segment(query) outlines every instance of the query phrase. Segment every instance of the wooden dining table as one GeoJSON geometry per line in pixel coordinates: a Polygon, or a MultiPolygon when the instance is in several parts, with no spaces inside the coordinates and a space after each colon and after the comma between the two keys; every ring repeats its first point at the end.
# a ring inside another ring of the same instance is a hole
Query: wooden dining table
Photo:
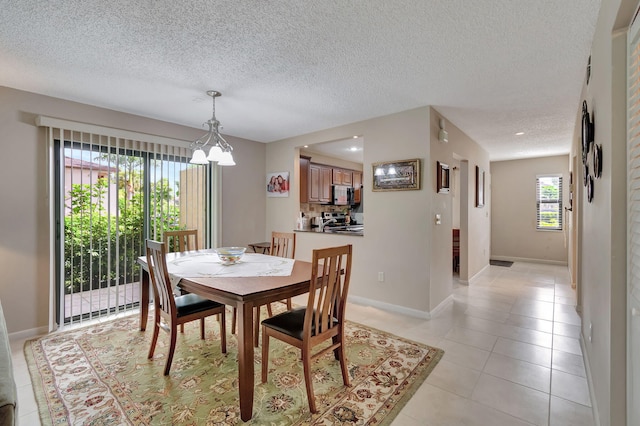
{"type": "MultiPolygon", "coordinates": [[[[295,260],[291,274],[287,276],[258,276],[246,277],[198,276],[197,271],[192,274],[181,273],[179,287],[184,290],[232,307],[237,308],[238,370],[240,411],[242,421],[249,421],[252,417],[254,390],[254,364],[253,307],[308,293],[312,264],[305,261],[295,260]]],[[[142,268],[141,279],[140,330],[145,331],[149,312],[150,294],[149,271],[146,256],[140,256],[138,262],[142,268]]],[[[167,263],[194,252],[167,253],[167,263]]],[[[196,251],[200,254],[209,252],[212,257],[218,259],[213,249],[196,251]]]]}

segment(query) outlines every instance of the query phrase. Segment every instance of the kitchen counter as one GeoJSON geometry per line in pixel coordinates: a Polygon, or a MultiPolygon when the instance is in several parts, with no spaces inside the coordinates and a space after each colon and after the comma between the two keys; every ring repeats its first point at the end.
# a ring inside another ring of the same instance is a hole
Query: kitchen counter
{"type": "Polygon", "coordinates": [[[334,234],[341,235],[364,236],[364,225],[350,225],[348,226],[341,226],[325,227],[324,231],[320,231],[319,228],[312,228],[305,230],[295,230],[295,232],[315,233],[320,234],[334,234]]]}

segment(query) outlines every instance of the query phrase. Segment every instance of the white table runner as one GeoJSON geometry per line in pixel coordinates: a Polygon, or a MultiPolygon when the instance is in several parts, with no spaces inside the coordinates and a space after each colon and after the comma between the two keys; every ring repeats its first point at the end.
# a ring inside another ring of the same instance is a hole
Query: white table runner
{"type": "Polygon", "coordinates": [[[223,265],[216,253],[203,253],[193,252],[173,260],[167,262],[167,267],[173,287],[177,286],[179,282],[182,278],[194,277],[248,277],[271,276],[290,276],[292,272],[295,260],[255,253],[245,253],[238,263],[231,265],[223,265]]]}

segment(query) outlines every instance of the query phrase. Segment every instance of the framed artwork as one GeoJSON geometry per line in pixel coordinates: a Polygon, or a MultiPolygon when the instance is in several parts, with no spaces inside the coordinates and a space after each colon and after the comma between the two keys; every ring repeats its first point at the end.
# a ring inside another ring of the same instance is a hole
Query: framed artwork
{"type": "Polygon", "coordinates": [[[437,174],[436,178],[437,182],[437,193],[450,193],[450,169],[448,165],[437,161],[437,174]]]}
{"type": "Polygon", "coordinates": [[[484,206],[485,202],[485,171],[478,166],[476,166],[476,207],[480,208],[484,206]]]}
{"type": "Polygon", "coordinates": [[[268,197],[288,197],[290,184],[289,183],[289,172],[275,172],[273,173],[267,173],[266,182],[266,189],[268,197]]]}
{"type": "Polygon", "coordinates": [[[408,160],[403,160],[384,162],[372,163],[373,181],[372,189],[374,192],[381,191],[414,190],[419,190],[421,180],[420,159],[412,159],[408,160]]]}

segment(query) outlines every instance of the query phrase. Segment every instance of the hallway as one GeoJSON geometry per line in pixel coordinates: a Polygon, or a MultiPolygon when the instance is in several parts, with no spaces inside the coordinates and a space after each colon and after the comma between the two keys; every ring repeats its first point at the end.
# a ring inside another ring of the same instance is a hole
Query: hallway
{"type": "Polygon", "coordinates": [[[470,286],[454,284],[454,301],[432,319],[425,320],[384,312],[374,308],[349,305],[348,318],[417,341],[445,349],[445,356],[394,421],[393,426],[409,426],[464,425],[491,426],[540,425],[563,426],[574,425],[589,426],[594,424],[590,397],[580,343],[580,319],[574,308],[575,291],[571,289],[567,266],[515,262],[512,267],[489,266],[470,286]]]}

